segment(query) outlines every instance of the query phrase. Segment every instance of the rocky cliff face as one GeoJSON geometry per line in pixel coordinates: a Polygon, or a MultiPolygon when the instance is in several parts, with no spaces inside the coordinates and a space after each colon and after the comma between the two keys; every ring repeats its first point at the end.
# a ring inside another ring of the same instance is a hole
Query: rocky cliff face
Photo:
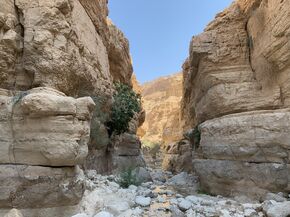
{"type": "Polygon", "coordinates": [[[182,111],[185,131],[198,126],[201,139],[198,145],[193,162],[193,167],[200,177],[203,188],[211,193],[232,196],[242,193],[255,198],[263,197],[267,191],[278,192],[290,192],[289,159],[289,136],[290,131],[288,126],[289,104],[290,49],[289,45],[290,39],[290,1],[260,0],[237,0],[227,9],[216,16],[215,20],[208,25],[204,33],[192,38],[190,45],[190,55],[183,67],[184,85],[182,111]]]}
{"type": "Polygon", "coordinates": [[[117,81],[131,85],[132,67],[128,42],[121,31],[116,28],[108,18],[107,0],[94,1],[78,0],[0,0],[0,137],[0,209],[12,207],[23,208],[45,208],[74,205],[78,203],[82,196],[84,189],[78,178],[80,171],[77,166],[84,164],[86,168],[94,168],[101,172],[110,172],[118,168],[121,163],[136,162],[142,164],[142,159],[140,155],[140,142],[133,131],[114,138],[109,137],[105,124],[110,118],[110,107],[112,102],[113,82],[117,81]]]}
{"type": "Polygon", "coordinates": [[[179,73],[174,75],[166,77],[162,77],[153,81],[144,84],[141,88],[142,89],[143,105],[146,112],[146,119],[143,125],[139,130],[142,140],[146,141],[159,143],[163,144],[167,144],[171,142],[178,141],[180,138],[181,131],[179,123],[180,119],[180,102],[182,95],[182,75],[183,74],[179,73]]]}

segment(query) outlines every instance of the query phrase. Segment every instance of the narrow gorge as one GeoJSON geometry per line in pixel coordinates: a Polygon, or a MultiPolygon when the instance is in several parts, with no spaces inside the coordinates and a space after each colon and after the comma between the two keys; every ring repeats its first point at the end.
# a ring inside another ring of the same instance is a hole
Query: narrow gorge
{"type": "Polygon", "coordinates": [[[134,73],[128,40],[109,18],[108,0],[0,0],[0,217],[129,217],[149,216],[198,217],[216,216],[229,217],[290,217],[290,4],[290,0],[236,0],[226,9],[218,14],[202,33],[192,37],[189,47],[189,54],[181,68],[181,72],[140,85],[134,73]]]}

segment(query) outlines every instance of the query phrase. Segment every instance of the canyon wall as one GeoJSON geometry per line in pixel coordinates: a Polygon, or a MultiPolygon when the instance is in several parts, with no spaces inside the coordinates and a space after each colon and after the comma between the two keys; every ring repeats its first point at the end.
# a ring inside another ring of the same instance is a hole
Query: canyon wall
{"type": "Polygon", "coordinates": [[[190,55],[183,66],[183,86],[182,115],[184,131],[200,139],[198,143],[194,144],[195,150],[193,156],[193,168],[200,178],[202,188],[210,193],[231,196],[242,194],[258,199],[263,198],[266,192],[290,192],[290,162],[289,158],[290,142],[289,114],[290,102],[290,88],[289,84],[290,70],[290,1],[262,0],[237,0],[227,9],[217,15],[214,21],[209,24],[203,33],[192,38],[190,45],[190,55]]]}
{"type": "MultiPolygon", "coordinates": [[[[143,106],[146,112],[146,118],[144,123],[138,130],[138,134],[142,141],[142,147],[145,160],[147,165],[153,168],[161,168],[163,159],[168,157],[171,159],[172,155],[164,155],[164,151],[168,145],[172,145],[182,137],[182,131],[180,119],[180,103],[182,96],[182,73],[177,73],[172,75],[158,78],[158,79],[148,82],[138,88],[142,96],[143,106]]],[[[166,170],[170,168],[165,166],[166,170]]]]}
{"type": "Polygon", "coordinates": [[[110,118],[110,110],[114,88],[113,82],[120,82],[131,85],[131,78],[133,70],[129,50],[129,43],[121,31],[116,28],[108,18],[107,0],[92,1],[82,0],[0,0],[0,150],[0,209],[16,207],[20,209],[39,208],[46,208],[77,205],[82,197],[84,188],[78,177],[82,172],[78,165],[85,168],[92,168],[105,173],[113,172],[123,165],[131,163],[135,165],[143,165],[144,163],[140,154],[140,140],[135,136],[139,123],[138,114],[131,124],[130,131],[121,135],[110,137],[105,124],[110,118]]]}
{"type": "Polygon", "coordinates": [[[178,73],[173,75],[159,78],[155,80],[146,83],[141,86],[142,97],[143,101],[143,106],[146,112],[146,119],[144,123],[140,129],[139,128],[139,133],[143,141],[162,144],[166,144],[177,141],[180,139],[181,130],[179,122],[180,122],[180,103],[182,95],[182,73],[178,73]]]}

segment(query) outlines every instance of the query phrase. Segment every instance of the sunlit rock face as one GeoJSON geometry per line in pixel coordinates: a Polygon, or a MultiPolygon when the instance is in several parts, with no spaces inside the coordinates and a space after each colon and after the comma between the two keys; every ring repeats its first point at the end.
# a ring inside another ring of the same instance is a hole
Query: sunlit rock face
{"type": "MultiPolygon", "coordinates": [[[[119,150],[124,158],[133,152],[127,149],[125,142],[114,143],[115,139],[109,137],[105,124],[110,118],[110,113],[114,88],[113,82],[120,82],[131,85],[131,78],[133,70],[129,50],[129,44],[123,33],[108,19],[107,0],[94,1],[78,0],[0,0],[0,137],[0,209],[15,207],[21,209],[40,208],[49,208],[76,205],[81,200],[84,189],[78,178],[81,173],[76,165],[82,165],[86,168],[94,168],[100,172],[109,173],[119,165],[119,150]]],[[[136,131],[131,130],[129,138],[134,137],[136,140],[130,140],[136,150],[140,148],[140,141],[135,137],[136,131]]],[[[143,160],[139,151],[135,151],[135,158],[121,159],[120,161],[135,162],[137,158],[143,160]]],[[[136,129],[139,124],[137,115],[130,127],[136,129]]],[[[51,216],[63,216],[62,214],[51,211],[51,216]]],[[[125,134],[121,138],[127,138],[125,134]]]]}
{"type": "Polygon", "coordinates": [[[155,142],[165,144],[179,140],[181,132],[180,127],[180,102],[182,94],[182,74],[178,73],[171,76],[166,77],[162,77],[153,81],[146,83],[142,86],[142,93],[143,105],[146,112],[146,118],[144,123],[139,130],[139,132],[143,141],[155,142]]]}
{"type": "Polygon", "coordinates": [[[211,193],[232,196],[242,193],[257,198],[262,198],[267,191],[280,192],[289,192],[289,151],[290,143],[288,137],[290,132],[288,124],[289,93],[290,57],[289,59],[290,5],[289,1],[259,0],[237,0],[227,9],[216,16],[215,20],[208,25],[204,33],[192,38],[189,57],[183,66],[184,83],[183,87],[182,114],[184,132],[198,125],[201,138],[199,146],[195,152],[193,166],[195,170],[200,177],[203,188],[211,193]],[[257,189],[251,192],[247,189],[257,189]]]}

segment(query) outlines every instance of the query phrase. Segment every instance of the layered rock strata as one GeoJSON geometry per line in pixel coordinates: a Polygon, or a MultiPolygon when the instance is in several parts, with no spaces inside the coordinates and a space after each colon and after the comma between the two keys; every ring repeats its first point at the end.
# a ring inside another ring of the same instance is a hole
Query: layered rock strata
{"type": "Polygon", "coordinates": [[[77,99],[66,96],[62,93],[50,88],[35,88],[28,91],[18,93],[14,95],[11,91],[1,89],[0,94],[1,113],[0,118],[0,133],[1,137],[0,142],[1,151],[0,160],[0,208],[14,207],[23,208],[31,208],[48,207],[77,204],[81,198],[84,190],[82,184],[77,181],[78,172],[75,166],[82,163],[86,158],[88,151],[87,143],[89,142],[90,125],[90,121],[95,105],[91,98],[87,97],[77,99]]]}
{"type": "MultiPolygon", "coordinates": [[[[131,85],[132,67],[128,41],[120,30],[118,30],[108,18],[107,0],[96,1],[76,0],[0,0],[0,136],[0,209],[14,207],[21,208],[49,208],[75,205],[81,200],[84,188],[78,178],[78,174],[82,172],[77,165],[94,168],[101,172],[112,172],[112,161],[118,166],[118,157],[114,154],[117,149],[125,159],[132,151],[127,149],[127,143],[114,144],[115,140],[109,137],[105,123],[110,120],[110,111],[114,89],[113,83],[117,81],[131,85]],[[120,152],[122,144],[124,145],[124,150],[120,152]]],[[[134,139],[134,147],[138,148],[140,143],[138,139],[134,139]]],[[[135,151],[136,158],[141,158],[140,153],[135,151]]],[[[53,216],[62,215],[51,211],[53,216]]],[[[119,136],[127,139],[127,134],[119,136]]],[[[135,158],[127,160],[135,163],[135,158]]],[[[130,132],[132,137],[137,132],[130,132]]],[[[138,125],[138,121],[133,122],[138,125]]]]}
{"type": "Polygon", "coordinates": [[[141,86],[142,97],[143,101],[143,105],[146,112],[146,118],[144,123],[140,129],[139,128],[139,133],[142,139],[142,140],[155,143],[166,144],[177,141],[180,139],[182,133],[179,122],[180,122],[180,103],[182,95],[182,73],[178,73],[170,76],[163,77],[147,83],[141,86]]]}
{"type": "Polygon", "coordinates": [[[193,161],[194,168],[201,180],[202,187],[211,193],[234,196],[242,193],[255,198],[263,198],[266,192],[289,192],[289,141],[288,136],[290,132],[287,120],[289,115],[289,90],[288,80],[290,73],[289,42],[290,18],[289,14],[290,6],[289,1],[259,0],[237,0],[227,9],[217,15],[215,20],[209,24],[203,33],[193,38],[190,45],[190,55],[183,66],[184,82],[184,90],[182,104],[182,113],[185,131],[198,126],[201,139],[193,161]]]}

